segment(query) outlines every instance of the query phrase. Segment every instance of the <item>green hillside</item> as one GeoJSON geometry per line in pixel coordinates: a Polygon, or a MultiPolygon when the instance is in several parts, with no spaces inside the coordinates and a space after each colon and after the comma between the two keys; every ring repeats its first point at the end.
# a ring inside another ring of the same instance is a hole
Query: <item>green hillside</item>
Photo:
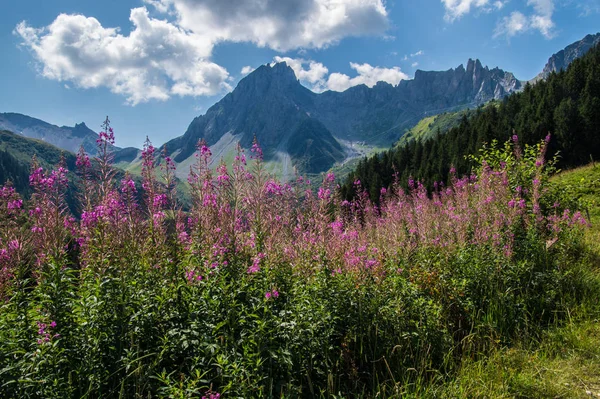
{"type": "Polygon", "coordinates": [[[22,163],[29,164],[34,154],[42,167],[50,167],[56,165],[64,155],[68,167],[74,167],[75,163],[75,154],[58,148],[41,140],[28,138],[8,131],[0,131],[0,150],[9,152],[17,160],[22,163]]]}
{"type": "Polygon", "coordinates": [[[8,131],[0,131],[0,184],[10,181],[18,192],[27,196],[30,194],[28,177],[29,176],[31,161],[34,155],[37,159],[40,165],[46,169],[51,168],[58,164],[63,156],[66,163],[67,169],[74,170],[76,158],[74,154],[60,149],[52,145],[36,139],[30,139],[8,131]]]}
{"type": "Polygon", "coordinates": [[[576,206],[580,206],[591,224],[585,233],[586,249],[590,266],[579,270],[587,276],[588,290],[579,308],[573,310],[568,324],[545,331],[538,339],[523,340],[512,347],[496,347],[491,355],[477,361],[465,359],[458,373],[439,383],[424,387],[419,396],[427,398],[480,398],[586,398],[600,396],[600,325],[597,321],[600,314],[600,213],[600,164],[591,164],[558,174],[551,179],[552,189],[558,190],[576,206]]]}
{"type": "Polygon", "coordinates": [[[410,141],[419,140],[425,140],[434,138],[437,133],[441,134],[446,132],[450,129],[460,124],[461,118],[473,116],[476,111],[471,109],[466,109],[455,112],[446,112],[442,114],[425,117],[416,125],[407,131],[400,139],[397,144],[397,146],[404,145],[410,141]]]}
{"type": "Polygon", "coordinates": [[[562,191],[567,196],[571,198],[575,205],[580,207],[585,210],[586,216],[591,221],[590,237],[598,245],[600,251],[600,164],[594,163],[589,165],[577,168],[560,174],[554,177],[553,182],[557,190],[562,191]]]}

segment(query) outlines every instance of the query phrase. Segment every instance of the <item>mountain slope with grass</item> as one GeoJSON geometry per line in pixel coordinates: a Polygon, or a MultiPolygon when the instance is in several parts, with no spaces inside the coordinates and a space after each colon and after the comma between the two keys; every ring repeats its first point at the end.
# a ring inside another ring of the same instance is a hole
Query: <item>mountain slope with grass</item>
{"type": "Polygon", "coordinates": [[[0,155],[2,167],[0,171],[0,184],[4,184],[10,179],[18,192],[25,193],[29,193],[29,183],[28,178],[30,171],[32,158],[34,155],[41,166],[45,168],[51,168],[55,166],[64,158],[65,163],[67,168],[74,170],[75,166],[75,155],[71,152],[63,150],[41,140],[28,138],[8,131],[0,131],[0,151],[3,153],[0,155]]]}
{"type": "MultiPolygon", "coordinates": [[[[29,179],[32,162],[34,156],[39,166],[47,170],[55,168],[62,160],[66,168],[71,171],[76,171],[76,154],[57,147],[42,140],[29,138],[7,131],[0,131],[0,185],[6,184],[9,180],[16,191],[25,197],[29,197],[32,192],[29,179]]],[[[139,157],[140,151],[134,148],[121,149],[113,147],[112,155],[115,166],[116,176],[122,178],[129,167],[136,166],[132,161],[139,157]]],[[[70,184],[67,192],[68,204],[71,209],[77,213],[77,198],[79,189],[76,185],[78,178],[73,172],[70,176],[70,184]]],[[[189,200],[188,195],[188,187],[182,182],[177,180],[178,187],[182,203],[187,204],[189,200]]],[[[135,180],[139,180],[139,170],[133,168],[131,173],[135,180]]],[[[95,148],[94,154],[97,150],[97,145],[94,139],[95,148]]]]}
{"type": "Polygon", "coordinates": [[[404,134],[402,136],[396,145],[397,146],[403,145],[411,141],[416,141],[425,140],[433,138],[438,134],[443,134],[460,123],[463,118],[468,118],[476,112],[470,108],[455,112],[447,112],[440,114],[427,117],[421,120],[404,134]]]}
{"type": "Polygon", "coordinates": [[[573,272],[582,275],[587,284],[580,294],[580,303],[569,311],[566,323],[552,327],[535,338],[530,337],[521,340],[511,347],[495,345],[491,353],[478,360],[464,358],[457,373],[440,377],[437,381],[419,387],[418,397],[427,398],[536,398],[600,398],[600,300],[600,164],[591,164],[560,173],[550,179],[550,189],[560,193],[570,206],[580,208],[585,214],[590,224],[584,235],[586,256],[573,272]]]}
{"type": "Polygon", "coordinates": [[[561,192],[548,186],[555,165],[543,160],[549,143],[542,141],[531,147],[512,142],[483,151],[471,176],[454,180],[447,189],[429,196],[423,185],[415,184],[408,193],[394,186],[377,209],[365,195],[350,203],[334,195],[335,176],[327,175],[317,193],[310,192],[308,182],[282,183],[269,176],[256,146],[247,160],[239,158],[211,173],[209,148],[202,147],[191,187],[193,201],[188,212],[182,212],[169,186],[156,179],[161,170],[172,178],[172,162],[155,163],[154,148],[145,145],[142,168],[144,195],[139,197],[136,183],[102,173],[103,163],[90,163],[91,173],[80,180],[83,194],[94,192],[80,219],[74,219],[65,205],[68,179],[64,171],[35,171],[31,177],[33,196],[24,202],[9,188],[0,189],[0,357],[0,386],[7,397],[109,397],[114,395],[152,397],[333,397],[385,398],[419,396],[429,387],[457,380],[468,360],[479,361],[500,348],[513,348],[525,340],[537,340],[555,326],[563,326],[592,290],[584,237],[585,221],[578,209],[568,209],[561,192]]]}

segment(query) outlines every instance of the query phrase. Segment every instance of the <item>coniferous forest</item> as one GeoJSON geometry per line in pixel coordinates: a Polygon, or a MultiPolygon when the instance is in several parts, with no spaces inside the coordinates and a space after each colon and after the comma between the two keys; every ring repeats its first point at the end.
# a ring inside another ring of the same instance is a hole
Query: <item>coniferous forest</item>
{"type": "Polygon", "coordinates": [[[564,169],[581,165],[600,159],[600,48],[595,48],[581,58],[574,61],[567,70],[551,74],[546,81],[540,81],[533,85],[527,84],[522,92],[513,94],[500,101],[481,108],[471,117],[464,116],[459,125],[445,132],[440,132],[436,137],[422,141],[416,140],[363,160],[347,178],[341,189],[342,195],[349,199],[355,195],[354,182],[358,180],[369,193],[372,200],[377,201],[382,187],[389,187],[396,177],[405,188],[410,178],[421,181],[430,189],[438,182],[448,183],[450,169],[454,167],[458,176],[470,173],[473,164],[467,155],[476,153],[485,143],[489,144],[494,140],[503,142],[516,134],[523,143],[531,144],[543,139],[549,132],[552,136],[548,150],[550,155],[559,154],[558,165],[564,169]]]}

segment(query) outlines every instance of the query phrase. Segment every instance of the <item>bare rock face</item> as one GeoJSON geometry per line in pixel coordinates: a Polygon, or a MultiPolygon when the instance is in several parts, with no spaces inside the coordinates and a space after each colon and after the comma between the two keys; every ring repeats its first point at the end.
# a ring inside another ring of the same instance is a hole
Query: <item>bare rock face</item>
{"type": "Polygon", "coordinates": [[[587,35],[581,40],[571,44],[564,49],[553,55],[549,59],[543,70],[533,81],[536,81],[541,79],[545,79],[553,72],[558,72],[565,69],[576,59],[582,56],[595,46],[600,44],[600,33],[593,35],[587,35]]]}
{"type": "Polygon", "coordinates": [[[317,173],[328,169],[335,163],[344,159],[344,153],[340,144],[322,122],[311,116],[311,110],[317,95],[300,84],[291,68],[284,63],[272,65],[263,65],[240,82],[234,91],[228,94],[220,101],[209,109],[206,114],[198,117],[192,121],[184,135],[166,143],[167,149],[177,163],[189,163],[189,159],[194,153],[199,140],[204,139],[209,146],[223,147],[222,138],[233,137],[245,148],[250,147],[255,136],[262,147],[267,161],[273,161],[292,162],[284,168],[292,167],[301,172],[317,173]]]}
{"type": "Polygon", "coordinates": [[[314,93],[300,84],[291,68],[284,63],[262,66],[240,81],[237,88],[208,110],[206,114],[194,119],[184,135],[165,144],[177,163],[188,163],[199,139],[205,139],[208,145],[220,147],[233,136],[247,149],[256,135],[268,159],[289,158],[297,171],[316,173],[327,170],[336,162],[343,160],[345,155],[339,140],[358,141],[373,145],[389,145],[398,139],[405,128],[417,122],[422,116],[482,104],[493,99],[499,99],[521,88],[521,82],[510,73],[494,68],[483,67],[479,60],[469,60],[466,69],[462,66],[446,71],[417,71],[413,80],[402,81],[397,87],[381,81],[371,88],[364,85],[355,86],[343,92],[314,93]]]}

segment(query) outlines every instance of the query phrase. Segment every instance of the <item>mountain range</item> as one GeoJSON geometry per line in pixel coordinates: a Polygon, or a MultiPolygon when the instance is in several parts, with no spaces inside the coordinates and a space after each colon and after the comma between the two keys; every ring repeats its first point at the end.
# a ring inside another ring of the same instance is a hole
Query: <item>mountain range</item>
{"type": "MultiPolygon", "coordinates": [[[[268,168],[284,180],[289,180],[297,173],[318,173],[328,170],[334,165],[358,158],[372,151],[387,148],[422,119],[446,112],[476,107],[494,99],[498,100],[521,90],[526,85],[511,73],[498,68],[484,67],[479,60],[469,59],[466,64],[444,71],[416,71],[414,79],[401,81],[396,87],[382,81],[371,87],[359,85],[342,92],[328,91],[321,93],[314,93],[300,83],[291,67],[284,63],[263,65],[240,81],[235,89],[201,115],[192,121],[184,134],[167,142],[164,147],[177,163],[179,176],[185,178],[193,161],[198,140],[204,139],[211,148],[216,164],[222,157],[227,162],[232,159],[238,142],[245,148],[249,148],[255,136],[263,148],[268,168]]],[[[96,134],[83,123],[70,127],[60,127],[20,114],[6,113],[0,115],[0,129],[8,130],[27,137],[36,138],[75,153],[81,144],[92,155],[95,151],[96,134]]],[[[575,59],[581,56],[600,41],[600,34],[588,36],[553,55],[533,83],[565,68],[575,59]]],[[[139,162],[139,149],[129,148],[116,150],[116,160],[122,167],[136,169],[139,162]]]]}
{"type": "Polygon", "coordinates": [[[192,162],[195,144],[203,138],[218,157],[231,152],[238,141],[247,149],[255,136],[263,148],[266,159],[280,164],[283,178],[289,178],[293,169],[302,173],[319,173],[327,170],[335,164],[357,154],[353,147],[358,142],[374,147],[387,147],[396,141],[405,130],[427,115],[480,105],[492,99],[500,99],[520,89],[523,85],[512,73],[496,68],[483,67],[480,61],[470,59],[466,65],[440,72],[417,71],[414,79],[401,81],[396,87],[381,81],[371,88],[364,85],[355,86],[343,92],[328,91],[316,94],[300,84],[291,67],[284,63],[264,65],[240,81],[236,88],[208,110],[205,114],[194,119],[184,135],[167,142],[165,146],[176,162],[187,166],[192,162]]]}

